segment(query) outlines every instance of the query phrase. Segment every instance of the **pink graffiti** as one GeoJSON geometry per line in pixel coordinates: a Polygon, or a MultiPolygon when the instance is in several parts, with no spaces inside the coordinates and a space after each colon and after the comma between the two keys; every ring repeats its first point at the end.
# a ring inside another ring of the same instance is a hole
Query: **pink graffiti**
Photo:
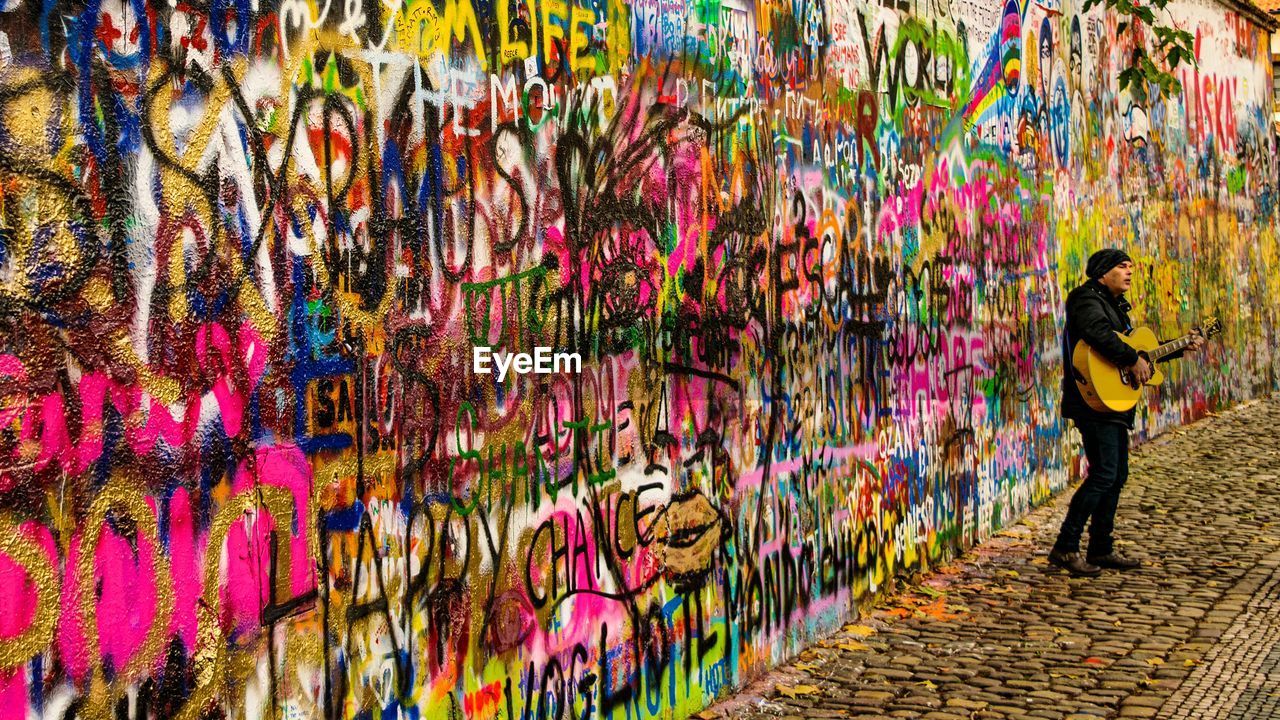
{"type": "MultiPolygon", "coordinates": [[[[201,394],[194,391],[187,394],[176,418],[171,409],[152,396],[140,385],[119,383],[97,371],[83,374],[78,385],[79,404],[82,412],[80,436],[72,438],[68,429],[66,400],[59,389],[44,396],[0,410],[0,428],[21,416],[20,447],[34,442],[40,448],[31,466],[35,470],[41,470],[56,462],[67,475],[81,474],[104,454],[103,423],[107,399],[126,420],[125,438],[134,452],[143,455],[150,453],[160,438],[173,448],[188,444],[196,433],[201,410],[201,394]],[[147,409],[145,421],[134,421],[144,403],[147,409]]],[[[266,371],[266,344],[248,324],[241,327],[234,343],[224,327],[210,322],[197,331],[196,352],[202,368],[216,374],[211,389],[227,435],[234,438],[241,430],[250,392],[266,371]]],[[[0,356],[0,372],[18,380],[26,379],[25,368],[15,355],[0,356]]],[[[0,471],[0,490],[13,482],[7,472],[0,471]]]]}

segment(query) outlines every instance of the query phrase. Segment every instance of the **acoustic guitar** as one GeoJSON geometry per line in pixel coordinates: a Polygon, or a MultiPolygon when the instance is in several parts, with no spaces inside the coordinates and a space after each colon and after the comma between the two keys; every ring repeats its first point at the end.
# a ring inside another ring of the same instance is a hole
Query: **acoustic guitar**
{"type": "MultiPolygon", "coordinates": [[[[1075,344],[1072,355],[1073,377],[1084,399],[1089,406],[1098,412],[1126,412],[1137,404],[1142,389],[1128,369],[1115,366],[1084,341],[1075,344]]],[[[1207,339],[1221,332],[1223,327],[1217,318],[1209,318],[1203,326],[1177,339],[1161,344],[1154,333],[1147,327],[1136,328],[1128,335],[1117,333],[1121,341],[1147,357],[1154,372],[1145,385],[1158,386],[1163,383],[1164,375],[1156,365],[1159,360],[1189,346],[1195,337],[1201,336],[1207,339]]]]}

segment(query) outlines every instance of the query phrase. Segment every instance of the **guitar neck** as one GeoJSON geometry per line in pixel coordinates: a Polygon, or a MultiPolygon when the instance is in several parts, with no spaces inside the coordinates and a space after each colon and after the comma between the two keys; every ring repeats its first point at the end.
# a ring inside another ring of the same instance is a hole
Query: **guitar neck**
{"type": "Polygon", "coordinates": [[[1167,356],[1175,353],[1188,347],[1196,336],[1194,332],[1163,344],[1159,346],[1149,353],[1152,362],[1157,362],[1167,356]]]}

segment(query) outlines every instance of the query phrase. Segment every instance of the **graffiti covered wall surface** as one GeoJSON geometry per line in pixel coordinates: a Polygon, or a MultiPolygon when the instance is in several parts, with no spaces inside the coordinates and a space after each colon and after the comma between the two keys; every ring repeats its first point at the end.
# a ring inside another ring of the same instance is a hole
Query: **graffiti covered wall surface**
{"type": "Polygon", "coordinates": [[[1067,484],[1076,452],[1057,411],[1062,300],[1094,248],[1123,243],[1138,259],[1137,316],[1169,336],[1216,310],[1228,328],[1204,361],[1180,369],[1142,408],[1139,429],[1147,434],[1276,387],[1276,186],[1265,34],[1245,17],[1204,0],[1175,3],[1172,15],[1194,35],[1199,69],[1182,73],[1183,98],[1138,105],[1114,81],[1129,46],[1113,18],[1060,2],[737,3],[696,0],[211,0],[7,0],[0,20],[0,718],[683,718],[838,624],[900,571],[925,566],[987,536],[1067,484]],[[477,374],[474,347],[509,353],[545,347],[580,355],[581,372],[477,374]]]}

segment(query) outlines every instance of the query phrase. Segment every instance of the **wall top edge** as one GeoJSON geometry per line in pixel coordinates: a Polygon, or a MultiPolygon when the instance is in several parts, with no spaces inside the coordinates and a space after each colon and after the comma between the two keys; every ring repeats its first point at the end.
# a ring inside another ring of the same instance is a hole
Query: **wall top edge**
{"type": "Polygon", "coordinates": [[[1249,0],[1217,0],[1226,8],[1237,11],[1267,31],[1273,33],[1280,27],[1280,18],[1271,12],[1265,11],[1249,0]]]}

